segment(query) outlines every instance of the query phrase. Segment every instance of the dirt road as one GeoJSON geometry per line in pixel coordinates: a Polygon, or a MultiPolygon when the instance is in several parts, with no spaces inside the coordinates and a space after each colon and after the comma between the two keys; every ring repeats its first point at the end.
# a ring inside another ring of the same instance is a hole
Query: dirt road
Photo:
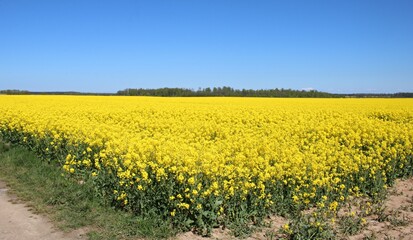
{"type": "Polygon", "coordinates": [[[62,239],[63,240],[86,239],[84,232],[76,231],[69,233],[64,233],[55,229],[51,222],[43,216],[31,213],[26,205],[17,201],[16,198],[7,193],[7,188],[5,184],[0,181],[0,240],[25,240],[29,239],[50,240],[62,239]]]}

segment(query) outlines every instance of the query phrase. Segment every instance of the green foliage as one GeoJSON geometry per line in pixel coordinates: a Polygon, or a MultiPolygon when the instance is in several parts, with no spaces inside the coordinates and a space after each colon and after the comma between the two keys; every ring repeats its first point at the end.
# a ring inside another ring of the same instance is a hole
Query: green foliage
{"type": "Polygon", "coordinates": [[[137,237],[143,237],[151,239],[167,238],[175,234],[171,224],[167,221],[155,214],[148,214],[144,216],[139,216],[123,211],[114,209],[109,205],[103,202],[101,198],[96,197],[94,184],[92,180],[88,179],[80,181],[72,178],[68,178],[63,175],[62,170],[53,163],[42,161],[32,153],[21,147],[10,147],[10,145],[0,141],[0,179],[8,184],[14,192],[22,199],[28,202],[36,212],[47,214],[55,223],[60,228],[65,231],[69,231],[73,229],[84,228],[89,229],[88,235],[90,239],[134,239],[137,237]]]}
{"type": "Polygon", "coordinates": [[[344,234],[349,235],[353,235],[361,231],[363,227],[363,219],[357,215],[349,214],[340,218],[340,220],[338,221],[340,229],[344,234]]]}
{"type": "Polygon", "coordinates": [[[324,216],[323,211],[316,211],[312,213],[304,213],[300,212],[297,216],[295,216],[290,220],[289,224],[284,226],[281,233],[288,235],[288,239],[297,240],[323,239],[335,239],[335,234],[333,228],[330,223],[326,221],[326,217],[324,216]]]}
{"type": "Polygon", "coordinates": [[[302,90],[282,89],[261,89],[257,90],[249,89],[241,89],[243,90],[236,89],[229,87],[225,86],[223,87],[205,88],[196,90],[181,88],[169,88],[147,89],[140,88],[138,89],[131,89],[119,90],[116,95],[133,96],[151,96],[174,97],[190,97],[198,96],[202,97],[211,96],[220,96],[243,97],[303,97],[307,98],[314,97],[325,98],[338,97],[338,95],[324,92],[320,92],[315,90],[307,91],[302,90]]]}

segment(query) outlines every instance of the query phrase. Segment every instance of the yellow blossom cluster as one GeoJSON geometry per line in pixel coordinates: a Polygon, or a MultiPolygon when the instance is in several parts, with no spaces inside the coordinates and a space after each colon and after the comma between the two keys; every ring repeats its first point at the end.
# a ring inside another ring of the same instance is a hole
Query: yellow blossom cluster
{"type": "Polygon", "coordinates": [[[164,216],[190,218],[199,226],[208,219],[216,220],[221,215],[231,216],[233,211],[265,212],[300,206],[320,206],[336,210],[340,202],[351,195],[374,194],[373,189],[385,188],[395,178],[413,173],[413,99],[291,99],[235,98],[187,98],[64,96],[0,96],[0,134],[4,139],[30,147],[46,160],[60,162],[64,170],[71,174],[83,174],[96,179],[96,183],[121,206],[137,212],[145,211],[149,205],[163,211],[164,216]]]}

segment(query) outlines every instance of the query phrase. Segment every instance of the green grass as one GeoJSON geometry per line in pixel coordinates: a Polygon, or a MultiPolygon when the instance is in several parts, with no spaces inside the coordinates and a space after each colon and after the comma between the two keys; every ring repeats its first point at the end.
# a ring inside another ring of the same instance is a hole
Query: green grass
{"type": "Polygon", "coordinates": [[[90,181],[82,182],[77,182],[72,178],[70,179],[64,176],[60,167],[56,165],[42,161],[29,151],[19,146],[12,146],[3,142],[0,139],[0,180],[7,183],[13,193],[28,204],[35,212],[46,214],[55,224],[58,227],[64,231],[69,231],[80,228],[87,229],[89,239],[159,239],[171,237],[176,233],[170,224],[161,219],[157,216],[148,214],[144,217],[135,216],[129,213],[115,209],[106,203],[96,197],[96,191],[90,181]]]}

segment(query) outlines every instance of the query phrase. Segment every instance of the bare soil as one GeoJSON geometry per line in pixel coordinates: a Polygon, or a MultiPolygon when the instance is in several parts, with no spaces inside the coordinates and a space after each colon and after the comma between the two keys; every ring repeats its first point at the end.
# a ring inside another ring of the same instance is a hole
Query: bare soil
{"type": "Polygon", "coordinates": [[[16,197],[8,193],[7,185],[0,181],[0,240],[25,240],[30,239],[53,240],[63,240],[86,239],[85,233],[81,230],[66,233],[58,230],[54,227],[53,223],[44,216],[33,213],[27,205],[22,202],[16,197]]]}
{"type": "Polygon", "coordinates": [[[389,191],[389,195],[384,203],[384,210],[382,218],[376,215],[369,216],[367,219],[368,226],[359,234],[349,237],[350,240],[357,240],[366,239],[366,237],[370,237],[372,239],[382,239],[413,240],[413,178],[405,180],[396,180],[395,184],[389,191]]]}

